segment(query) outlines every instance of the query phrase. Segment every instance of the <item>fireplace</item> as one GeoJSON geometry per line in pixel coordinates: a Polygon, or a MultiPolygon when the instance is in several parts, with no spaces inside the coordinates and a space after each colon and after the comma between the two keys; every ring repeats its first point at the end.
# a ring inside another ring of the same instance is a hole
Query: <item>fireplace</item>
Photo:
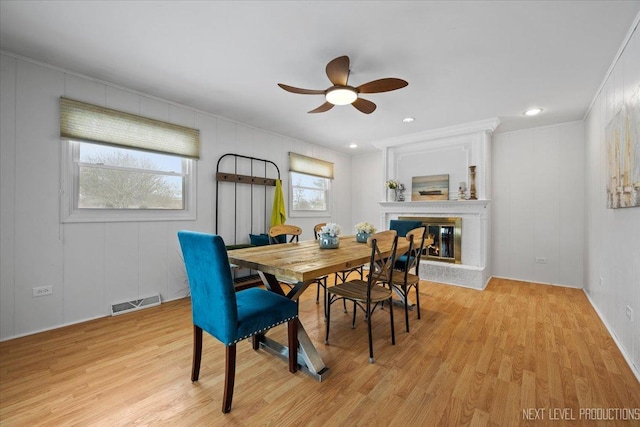
{"type": "Polygon", "coordinates": [[[427,228],[428,237],[433,239],[433,243],[426,248],[423,254],[428,260],[461,264],[462,242],[462,218],[458,217],[416,217],[402,216],[397,219],[408,220],[421,221],[427,228]]]}
{"type": "Polygon", "coordinates": [[[423,256],[420,268],[420,277],[425,280],[462,286],[478,289],[484,289],[490,277],[490,253],[489,249],[490,221],[490,200],[459,200],[436,201],[381,202],[380,229],[384,231],[392,219],[419,220],[430,227],[430,234],[438,235],[440,239],[431,249],[430,255],[423,256]],[[453,230],[453,249],[451,245],[451,226],[453,230]]]}
{"type": "Polygon", "coordinates": [[[491,225],[491,135],[500,123],[498,118],[486,120],[379,141],[374,144],[382,150],[382,183],[392,178],[406,185],[413,182],[413,177],[449,174],[449,196],[457,193],[458,183],[463,182],[468,186],[470,182],[470,167],[475,166],[476,199],[388,201],[385,186],[377,185],[381,195],[379,230],[387,230],[391,220],[398,219],[422,220],[429,228],[429,234],[433,234],[435,242],[421,262],[419,275],[424,280],[468,287],[483,290],[491,277],[491,254],[490,247],[491,225]],[[448,220],[459,217],[457,227],[455,220],[448,220]]]}

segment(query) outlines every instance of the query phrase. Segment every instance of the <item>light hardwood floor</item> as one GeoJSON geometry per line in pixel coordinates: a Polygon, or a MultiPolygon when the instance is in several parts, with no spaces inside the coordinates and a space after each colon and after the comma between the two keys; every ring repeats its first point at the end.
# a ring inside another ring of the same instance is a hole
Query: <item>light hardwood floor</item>
{"type": "MultiPolygon", "coordinates": [[[[170,425],[174,426],[215,425],[341,425],[422,426],[463,425],[484,426],[640,425],[640,421],[596,421],[584,419],[586,408],[623,408],[640,411],[640,385],[581,290],[494,279],[483,292],[428,282],[421,282],[422,319],[417,321],[415,312],[410,313],[411,333],[405,333],[402,309],[396,308],[396,346],[390,344],[388,314],[377,312],[373,315],[376,364],[368,364],[367,331],[361,313],[356,330],[350,329],[350,314],[344,314],[339,304],[333,306],[330,345],[325,345],[322,306],[315,304],[315,288],[307,290],[300,302],[301,319],[332,373],[320,384],[303,373],[289,374],[286,363],[262,351],[252,351],[250,340],[239,344],[233,411],[225,416],[220,411],[223,385],[224,347],[205,333],[200,381],[191,384],[192,330],[188,298],[138,312],[85,323],[0,343],[0,422],[1,426],[68,425],[170,425]],[[567,422],[561,416],[575,418],[567,422]]],[[[284,339],[287,327],[278,327],[269,334],[284,339]]]]}

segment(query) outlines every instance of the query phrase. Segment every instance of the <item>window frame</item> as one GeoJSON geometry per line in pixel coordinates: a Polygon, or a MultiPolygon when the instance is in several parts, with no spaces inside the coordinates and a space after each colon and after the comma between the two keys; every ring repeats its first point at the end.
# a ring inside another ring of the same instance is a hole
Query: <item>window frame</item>
{"type": "MultiPolygon", "coordinates": [[[[60,189],[61,223],[101,222],[148,221],[175,221],[196,220],[197,163],[196,159],[173,155],[181,158],[186,175],[184,179],[183,195],[184,209],[111,209],[89,208],[78,208],[79,184],[79,162],[74,162],[81,142],[93,144],[104,145],[94,141],[86,141],[67,139],[61,139],[61,176],[60,189]]],[[[127,150],[134,149],[129,147],[115,147],[127,150]]]]}
{"type": "Polygon", "coordinates": [[[332,207],[331,198],[332,200],[331,182],[330,178],[313,175],[295,171],[289,171],[289,202],[289,217],[332,217],[331,209],[332,207]],[[294,184],[293,174],[298,174],[320,179],[324,179],[327,183],[326,193],[326,210],[304,210],[294,209],[293,202],[293,197],[295,185],[294,184]]]}

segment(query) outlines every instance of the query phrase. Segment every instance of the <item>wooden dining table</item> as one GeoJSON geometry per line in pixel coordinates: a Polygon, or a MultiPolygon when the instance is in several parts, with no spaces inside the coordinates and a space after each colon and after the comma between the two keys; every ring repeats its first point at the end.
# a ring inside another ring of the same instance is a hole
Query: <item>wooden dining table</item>
{"type": "MultiPolygon", "coordinates": [[[[339,247],[335,249],[320,249],[317,239],[290,243],[259,246],[228,251],[229,262],[240,267],[256,270],[267,289],[297,301],[306,288],[317,278],[370,263],[371,249],[367,244],[357,242],[355,236],[341,236],[339,247]],[[280,279],[295,285],[285,292],[280,283],[280,279]]],[[[298,328],[299,349],[298,354],[298,362],[302,371],[321,381],[328,375],[329,369],[324,363],[301,322],[298,328]]],[[[288,357],[288,347],[262,334],[259,338],[260,347],[284,359],[288,357]]],[[[409,244],[404,238],[398,240],[397,257],[406,252],[409,244]]],[[[390,256],[391,244],[387,243],[380,246],[383,256],[390,256]]]]}

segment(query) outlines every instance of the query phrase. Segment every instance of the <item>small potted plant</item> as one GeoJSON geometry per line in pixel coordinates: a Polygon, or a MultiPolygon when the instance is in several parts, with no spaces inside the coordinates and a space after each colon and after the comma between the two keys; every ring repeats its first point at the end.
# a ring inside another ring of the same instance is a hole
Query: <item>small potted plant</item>
{"type": "Polygon", "coordinates": [[[387,180],[385,184],[386,188],[393,191],[393,201],[397,201],[398,191],[400,185],[398,181],[394,179],[389,179],[391,180],[387,180]]]}
{"type": "Polygon", "coordinates": [[[371,223],[365,222],[361,222],[355,225],[356,237],[356,241],[362,243],[366,243],[369,236],[376,232],[376,228],[371,223]]]}
{"type": "Polygon", "coordinates": [[[318,240],[320,249],[335,249],[339,247],[339,243],[340,241],[338,236],[341,232],[341,228],[338,224],[334,223],[328,223],[321,228],[318,240]]]}

